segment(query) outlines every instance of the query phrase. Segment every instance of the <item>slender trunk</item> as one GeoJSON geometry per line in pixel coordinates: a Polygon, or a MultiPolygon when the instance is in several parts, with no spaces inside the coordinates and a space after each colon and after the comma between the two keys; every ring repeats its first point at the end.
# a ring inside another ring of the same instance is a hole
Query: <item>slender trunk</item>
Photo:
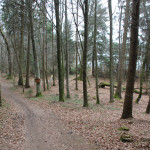
{"type": "Polygon", "coordinates": [[[46,71],[45,69],[45,74],[47,87],[48,91],[49,89],[48,75],[48,54],[47,41],[47,18],[46,21],[46,45],[45,49],[46,53],[46,69],[45,67],[46,71]]]}
{"type": "MultiPolygon", "coordinates": [[[[55,61],[54,48],[54,38],[53,27],[53,23],[52,25],[52,54],[53,68],[53,86],[57,85],[55,83],[55,61]]],[[[52,22],[53,20],[53,0],[52,2],[52,22]]]]}
{"type": "Polygon", "coordinates": [[[139,20],[139,16],[140,0],[133,0],[132,7],[132,14],[131,31],[130,44],[130,48],[129,65],[128,70],[127,83],[125,97],[124,103],[122,116],[121,118],[123,119],[132,118],[132,113],[133,97],[134,85],[136,70],[137,53],[138,45],[138,36],[139,20]]]}
{"type": "Polygon", "coordinates": [[[113,34],[113,29],[112,14],[112,6],[111,2],[112,4],[111,0],[108,0],[109,13],[110,23],[110,45],[109,49],[110,53],[110,102],[114,102],[113,96],[114,92],[114,86],[113,88],[114,83],[113,78],[113,68],[114,70],[113,65],[113,36],[112,38],[113,34]]]}
{"type": "Polygon", "coordinates": [[[95,51],[93,51],[92,56],[92,74],[93,78],[95,75],[95,59],[94,61],[95,57],[95,51]]]}
{"type": "Polygon", "coordinates": [[[19,54],[19,76],[18,85],[23,85],[23,57],[24,43],[24,0],[21,0],[20,11],[21,9],[20,19],[21,17],[21,23],[20,38],[20,46],[19,49],[20,47],[19,54]]]}
{"type": "Polygon", "coordinates": [[[66,34],[65,32],[66,40],[65,38],[66,42],[66,86],[67,96],[65,97],[70,98],[70,94],[69,83],[69,65],[68,50],[68,25],[67,10],[67,0],[65,0],[65,28],[66,34]]]}
{"type": "Polygon", "coordinates": [[[40,68],[39,67],[37,53],[35,47],[34,33],[33,24],[32,9],[32,2],[29,0],[28,1],[29,8],[28,6],[29,10],[29,16],[31,31],[31,37],[32,43],[33,55],[34,59],[35,73],[35,81],[39,81],[37,82],[36,83],[36,96],[41,96],[41,92],[40,79],[40,68]]]}
{"type": "MultiPolygon", "coordinates": [[[[123,6],[121,1],[121,8],[119,20],[119,64],[121,60],[121,37],[122,39],[121,34],[122,18],[122,12],[123,6]]],[[[120,63],[117,68],[117,81],[119,77],[119,72],[118,74],[119,70],[119,67],[120,63]]]]}
{"type": "Polygon", "coordinates": [[[98,72],[97,57],[97,49],[96,44],[97,30],[97,0],[95,0],[95,16],[94,20],[95,18],[94,29],[94,47],[95,61],[95,75],[96,89],[96,96],[97,100],[96,103],[99,104],[100,103],[99,98],[99,93],[98,78],[98,72]]]}
{"type": "Polygon", "coordinates": [[[2,31],[1,27],[0,29],[0,33],[2,36],[7,48],[8,56],[8,61],[9,69],[8,78],[12,78],[12,66],[11,53],[9,45],[7,40],[5,36],[2,31]]]}
{"type": "Polygon", "coordinates": [[[83,66],[82,64],[83,70],[83,96],[84,100],[83,107],[88,107],[88,103],[87,90],[87,59],[88,43],[88,0],[85,0],[84,2],[85,6],[84,17],[84,42],[83,57],[83,66]]]}
{"type": "Polygon", "coordinates": [[[77,19],[76,23],[77,21],[76,32],[76,85],[75,89],[78,90],[78,8],[79,0],[77,0],[77,10],[76,21],[77,19]]]}
{"type": "Polygon", "coordinates": [[[55,5],[56,21],[56,25],[57,41],[57,58],[58,68],[58,72],[59,88],[59,101],[62,101],[63,103],[64,99],[64,89],[63,74],[63,67],[61,53],[61,47],[60,42],[61,38],[60,31],[60,25],[59,10],[59,0],[55,0],[54,3],[55,1],[55,5]]]}
{"type": "Polygon", "coordinates": [[[123,74],[125,66],[124,65],[125,60],[126,46],[127,35],[128,27],[129,10],[129,4],[130,0],[126,0],[126,9],[125,13],[124,26],[123,41],[121,52],[121,55],[119,63],[119,71],[118,82],[116,91],[115,96],[116,97],[121,99],[123,97],[121,96],[122,86],[123,74]]]}
{"type": "Polygon", "coordinates": [[[25,86],[26,88],[30,88],[29,78],[30,70],[30,56],[31,42],[31,31],[30,33],[31,29],[30,31],[30,26],[28,23],[28,43],[27,56],[27,61],[26,74],[26,81],[25,86]]]}
{"type": "Polygon", "coordinates": [[[143,81],[145,69],[146,62],[147,58],[146,57],[148,56],[145,56],[141,70],[140,79],[140,92],[138,96],[138,97],[135,102],[138,103],[139,103],[140,100],[142,95],[143,85],[143,81]]]}

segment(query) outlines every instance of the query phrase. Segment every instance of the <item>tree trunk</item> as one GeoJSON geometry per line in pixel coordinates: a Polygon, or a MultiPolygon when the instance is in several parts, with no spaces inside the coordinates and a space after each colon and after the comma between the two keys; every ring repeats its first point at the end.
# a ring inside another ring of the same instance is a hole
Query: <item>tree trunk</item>
{"type": "Polygon", "coordinates": [[[77,0],[77,9],[76,22],[77,22],[76,29],[76,85],[75,89],[78,90],[78,10],[79,0],[77,0]]]}
{"type": "Polygon", "coordinates": [[[29,78],[30,70],[30,56],[31,42],[31,34],[30,25],[28,22],[28,43],[27,56],[27,60],[26,73],[26,81],[25,86],[26,88],[30,88],[29,78]]]}
{"type": "Polygon", "coordinates": [[[59,0],[55,0],[54,3],[55,1],[55,5],[56,21],[56,26],[57,42],[57,58],[58,68],[58,72],[59,88],[59,101],[62,101],[63,103],[64,99],[64,89],[63,74],[63,67],[61,53],[61,48],[60,41],[61,43],[60,39],[61,41],[60,28],[60,21],[59,14],[60,16],[59,11],[59,0]]]}
{"type": "Polygon", "coordinates": [[[137,53],[138,45],[138,36],[139,20],[139,12],[140,4],[140,0],[133,0],[132,7],[132,14],[131,31],[130,44],[130,48],[129,65],[128,70],[127,83],[125,97],[124,103],[122,116],[121,118],[123,119],[132,118],[132,109],[133,97],[134,85],[136,70],[137,53]]]}
{"type": "Polygon", "coordinates": [[[83,65],[82,63],[83,71],[83,96],[84,100],[83,107],[88,107],[88,103],[87,90],[87,59],[88,43],[88,0],[84,0],[85,7],[84,16],[84,42],[83,57],[83,65]]]}
{"type": "Polygon", "coordinates": [[[111,0],[108,0],[109,13],[110,23],[110,45],[109,49],[110,53],[110,102],[114,102],[113,96],[114,92],[113,83],[114,85],[113,76],[113,68],[114,70],[113,65],[113,38],[112,37],[113,33],[113,29],[112,14],[112,7],[111,0]]]}
{"type": "MultiPolygon", "coordinates": [[[[53,29],[53,24],[52,27],[52,54],[53,68],[53,86],[57,85],[55,83],[55,61],[54,48],[54,38],[53,34],[54,36],[53,29]]],[[[52,22],[53,20],[53,0],[52,2],[52,22]]]]}
{"type": "Polygon", "coordinates": [[[123,76],[124,68],[125,68],[124,65],[125,60],[126,44],[127,36],[128,26],[129,10],[129,4],[130,0],[126,0],[126,9],[125,13],[124,26],[123,41],[121,52],[121,57],[120,57],[121,59],[119,61],[119,71],[118,82],[116,91],[115,96],[116,97],[121,99],[122,98],[121,93],[123,76]]]}
{"type": "Polygon", "coordinates": [[[2,36],[7,48],[8,56],[8,61],[9,69],[8,78],[12,78],[12,66],[11,53],[9,45],[7,40],[5,36],[2,31],[1,27],[0,29],[0,33],[2,36]]]}
{"type": "Polygon", "coordinates": [[[94,55],[95,61],[95,74],[96,88],[96,96],[97,100],[96,103],[99,104],[100,103],[99,98],[99,92],[98,77],[98,72],[97,68],[98,70],[97,59],[97,49],[96,44],[97,30],[97,0],[95,0],[95,16],[94,21],[95,19],[94,28],[94,51],[93,49],[95,56],[94,55]]]}
{"type": "Polygon", "coordinates": [[[19,54],[19,76],[18,85],[23,85],[23,57],[24,43],[24,0],[21,0],[20,10],[21,12],[20,11],[21,15],[20,13],[21,23],[20,37],[20,41],[19,54]]]}
{"type": "Polygon", "coordinates": [[[44,0],[43,13],[44,11],[43,16],[43,45],[42,58],[42,70],[43,84],[43,90],[46,91],[45,80],[45,18],[46,20],[45,15],[45,0],[44,0]]]}
{"type": "Polygon", "coordinates": [[[143,85],[143,81],[145,69],[146,62],[147,58],[146,57],[148,56],[145,56],[141,70],[140,79],[140,92],[138,97],[135,102],[138,103],[139,103],[140,100],[142,95],[143,85]]]}
{"type": "MultiPolygon", "coordinates": [[[[31,31],[31,37],[32,43],[33,55],[34,59],[35,73],[35,79],[39,81],[40,81],[40,68],[39,67],[37,53],[35,47],[34,32],[33,25],[32,10],[32,2],[29,0],[28,1],[29,8],[28,6],[29,10],[29,16],[31,31]]],[[[40,82],[36,82],[36,96],[41,96],[41,89],[40,82]]]]}
{"type": "Polygon", "coordinates": [[[68,50],[68,24],[67,9],[67,0],[65,0],[65,28],[66,34],[65,32],[66,40],[66,86],[67,96],[65,97],[70,98],[70,94],[69,83],[69,65],[68,50]]]}

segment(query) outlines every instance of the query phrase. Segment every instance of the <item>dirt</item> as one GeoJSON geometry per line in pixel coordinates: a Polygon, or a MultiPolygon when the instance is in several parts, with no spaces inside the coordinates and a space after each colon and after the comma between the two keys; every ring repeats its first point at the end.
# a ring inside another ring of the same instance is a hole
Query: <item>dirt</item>
{"type": "MultiPolygon", "coordinates": [[[[23,95],[21,87],[15,86],[11,83],[12,81],[1,79],[1,81],[3,84],[3,93],[6,99],[10,100],[9,101],[15,109],[15,113],[19,116],[18,125],[23,121],[19,121],[21,117],[24,122],[20,128],[20,132],[22,132],[23,137],[21,141],[16,143],[10,150],[33,150],[48,150],[68,150],[78,150],[82,149],[91,150],[97,149],[102,150],[150,150],[150,116],[147,114],[145,114],[146,107],[149,99],[147,95],[143,95],[138,105],[134,102],[138,95],[134,93],[133,100],[133,119],[125,119],[127,120],[120,119],[122,113],[123,105],[123,101],[125,93],[126,92],[122,92],[122,100],[115,99],[115,103],[109,103],[109,87],[99,89],[100,101],[100,105],[96,105],[95,94],[95,79],[89,76],[90,85],[88,85],[88,90],[89,108],[82,108],[83,102],[83,96],[82,81],[78,81],[79,90],[75,90],[75,83],[74,76],[70,76],[70,87],[71,99],[66,99],[63,103],[58,101],[58,84],[56,81],[56,86],[52,86],[51,89],[44,92],[42,97],[36,98],[34,97],[35,93],[35,87],[33,77],[30,81],[31,89],[25,89],[25,93],[23,95]],[[129,143],[125,143],[120,141],[120,136],[125,132],[132,137],[133,141],[129,143]],[[123,131],[117,130],[122,127],[126,127],[129,128],[129,131],[123,131]]],[[[102,82],[110,82],[106,79],[99,79],[99,83],[102,82]]],[[[135,86],[137,88],[139,88],[139,81],[136,81],[135,86]]]]}
{"type": "MultiPolygon", "coordinates": [[[[5,99],[16,108],[15,111],[18,115],[23,117],[24,122],[22,125],[24,138],[24,142],[19,148],[16,142],[16,147],[10,148],[7,149],[14,150],[65,150],[92,150],[96,149],[96,146],[90,144],[82,137],[70,129],[66,127],[59,117],[59,116],[54,113],[51,109],[47,108],[40,107],[40,105],[35,105],[34,102],[30,101],[17,92],[10,90],[10,89],[12,85],[1,79],[0,81],[2,86],[2,97],[5,99]]],[[[5,150],[2,146],[1,150],[5,150]]]]}

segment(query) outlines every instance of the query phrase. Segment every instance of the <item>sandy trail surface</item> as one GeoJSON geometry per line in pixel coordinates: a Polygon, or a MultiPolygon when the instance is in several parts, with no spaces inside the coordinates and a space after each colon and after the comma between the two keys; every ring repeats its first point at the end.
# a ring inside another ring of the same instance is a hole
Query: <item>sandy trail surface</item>
{"type": "Polygon", "coordinates": [[[36,105],[31,101],[23,97],[23,95],[11,90],[10,89],[12,85],[1,79],[0,79],[2,87],[2,94],[3,98],[8,100],[11,103],[17,108],[17,112],[16,113],[20,114],[24,119],[23,129],[25,141],[23,146],[22,146],[21,150],[96,150],[95,146],[91,145],[84,139],[79,135],[73,132],[63,124],[59,117],[51,110],[47,108],[41,108],[40,106],[36,105]]]}

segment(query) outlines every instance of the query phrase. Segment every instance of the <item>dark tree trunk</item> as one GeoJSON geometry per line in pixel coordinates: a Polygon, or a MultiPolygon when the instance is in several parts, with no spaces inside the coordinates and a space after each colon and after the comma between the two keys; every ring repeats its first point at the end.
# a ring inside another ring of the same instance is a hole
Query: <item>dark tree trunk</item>
{"type": "Polygon", "coordinates": [[[83,96],[84,100],[83,107],[88,107],[88,103],[87,90],[87,59],[88,43],[88,0],[84,0],[85,7],[84,16],[84,42],[83,57],[83,65],[82,63],[83,71],[83,96]]]}
{"type": "MultiPolygon", "coordinates": [[[[53,86],[57,85],[55,83],[55,61],[54,48],[54,34],[53,29],[54,29],[52,24],[52,55],[53,59],[52,57],[53,65],[53,86]]],[[[52,2],[52,22],[53,20],[53,0],[52,2]]]]}
{"type": "Polygon", "coordinates": [[[65,28],[66,34],[65,32],[66,40],[66,86],[67,96],[65,97],[70,98],[70,94],[69,83],[69,60],[68,56],[69,58],[68,53],[68,23],[67,8],[67,0],[65,0],[65,28]]]}
{"type": "Polygon", "coordinates": [[[21,12],[20,11],[21,15],[20,13],[21,23],[20,37],[20,41],[19,54],[19,76],[18,85],[23,85],[23,57],[24,43],[24,0],[21,0],[20,10],[21,12]]]}
{"type": "Polygon", "coordinates": [[[124,103],[122,117],[121,117],[122,119],[133,118],[132,113],[133,97],[134,85],[136,70],[137,53],[138,47],[138,36],[139,20],[139,16],[140,0],[133,0],[132,7],[132,14],[131,31],[130,44],[130,48],[129,65],[128,70],[127,83],[125,97],[124,103]]]}
{"type": "Polygon", "coordinates": [[[30,28],[30,24],[28,22],[28,43],[27,56],[27,60],[26,73],[26,81],[25,86],[26,88],[30,88],[29,78],[30,70],[30,56],[31,42],[31,34],[30,30],[31,32],[30,28]]]}
{"type": "Polygon", "coordinates": [[[59,11],[59,0],[55,0],[54,3],[55,1],[55,5],[56,21],[56,26],[57,42],[57,58],[58,68],[58,72],[59,88],[59,101],[62,101],[63,103],[64,99],[64,84],[63,80],[64,82],[63,77],[64,77],[63,72],[63,67],[61,53],[61,47],[60,42],[61,38],[60,31],[61,33],[60,28],[60,21],[59,14],[60,16],[59,11]]]}
{"type": "Polygon", "coordinates": [[[78,10],[79,0],[77,0],[77,10],[76,21],[77,19],[76,24],[77,24],[76,27],[76,85],[75,89],[78,90],[78,10]]]}
{"type": "MultiPolygon", "coordinates": [[[[28,4],[29,8],[28,6],[29,10],[29,16],[31,31],[31,37],[32,43],[33,55],[34,59],[35,73],[35,79],[41,80],[40,79],[40,71],[38,61],[37,53],[35,47],[34,31],[33,25],[33,22],[32,11],[33,13],[32,8],[32,2],[29,0],[27,0],[28,4]]],[[[40,82],[36,82],[36,94],[37,98],[39,96],[41,96],[41,89],[40,82]]]]}
{"type": "Polygon", "coordinates": [[[6,45],[8,54],[8,61],[9,69],[8,78],[12,78],[12,66],[11,53],[9,45],[7,40],[4,34],[3,33],[1,27],[0,29],[0,33],[2,36],[6,45]]]}
{"type": "Polygon", "coordinates": [[[97,100],[96,103],[99,104],[100,103],[99,98],[99,92],[98,77],[98,72],[97,57],[97,48],[96,44],[97,30],[97,20],[96,22],[97,18],[97,0],[95,0],[95,16],[94,21],[95,19],[94,28],[94,51],[93,49],[95,56],[94,55],[95,63],[95,75],[96,89],[96,96],[97,100]]]}
{"type": "Polygon", "coordinates": [[[111,2],[112,4],[111,0],[108,0],[109,13],[110,23],[110,43],[109,47],[110,55],[110,102],[114,102],[113,96],[114,92],[113,83],[114,85],[113,76],[113,70],[114,72],[113,63],[113,36],[112,38],[113,33],[113,29],[112,14],[112,6],[111,2]]]}

